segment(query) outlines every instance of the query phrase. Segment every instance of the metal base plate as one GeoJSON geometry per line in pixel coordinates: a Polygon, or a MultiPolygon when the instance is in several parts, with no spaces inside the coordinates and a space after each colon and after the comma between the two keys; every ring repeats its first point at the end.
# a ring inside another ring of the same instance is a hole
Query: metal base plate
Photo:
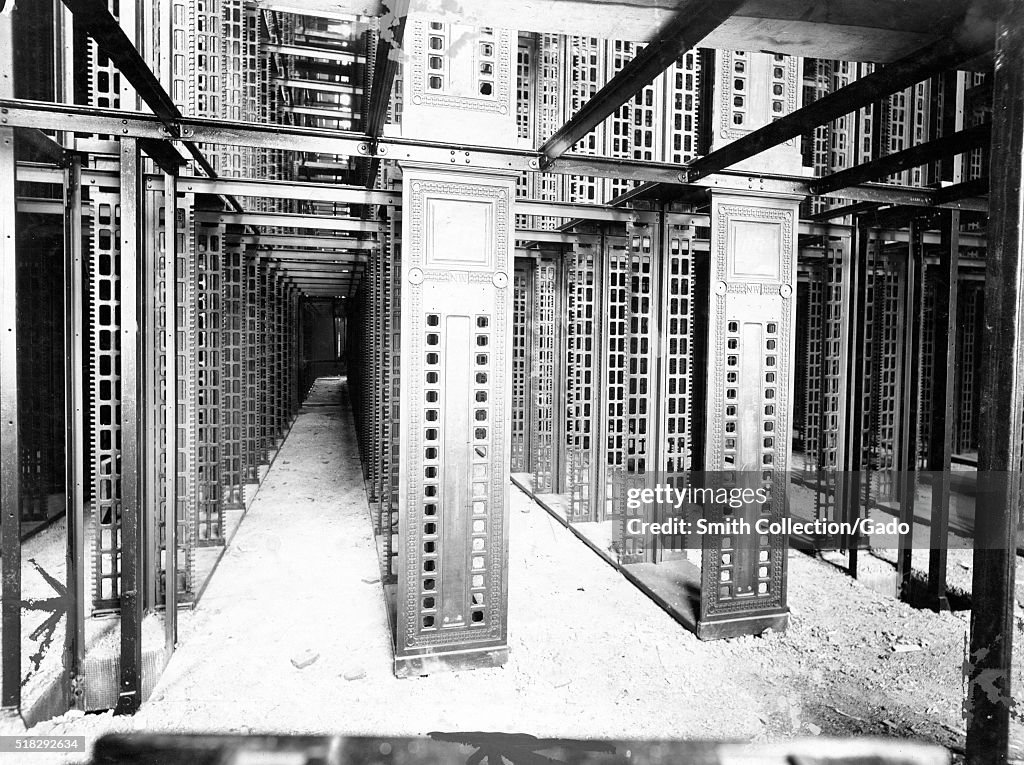
{"type": "Polygon", "coordinates": [[[507,647],[493,647],[489,649],[427,654],[409,657],[395,657],[394,668],[396,677],[403,678],[441,673],[503,666],[508,660],[509,651],[507,647]]]}

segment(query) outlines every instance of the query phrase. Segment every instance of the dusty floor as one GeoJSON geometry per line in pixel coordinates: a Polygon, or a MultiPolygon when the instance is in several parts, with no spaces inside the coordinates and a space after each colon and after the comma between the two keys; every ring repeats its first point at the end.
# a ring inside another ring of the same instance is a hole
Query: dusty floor
{"type": "MultiPolygon", "coordinates": [[[[938,614],[916,610],[869,589],[824,562],[795,552],[790,555],[791,628],[784,634],[700,643],[517,489],[512,494],[509,622],[511,655],[505,668],[400,680],[394,679],[376,557],[348,407],[311,405],[303,410],[197,609],[190,628],[150,699],[134,718],[70,714],[35,727],[31,733],[97,736],[107,731],[146,730],[422,734],[432,730],[498,730],[579,737],[783,740],[796,736],[867,734],[917,739],[963,750],[962,668],[967,612],[938,614]]],[[[329,401],[341,385],[336,381],[321,381],[312,405],[329,401]]]]}

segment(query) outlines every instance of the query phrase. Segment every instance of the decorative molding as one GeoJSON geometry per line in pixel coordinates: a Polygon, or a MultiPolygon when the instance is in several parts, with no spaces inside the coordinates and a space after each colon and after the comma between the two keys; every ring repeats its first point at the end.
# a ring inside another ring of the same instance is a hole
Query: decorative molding
{"type": "MultiPolygon", "coordinates": [[[[427,46],[427,22],[421,19],[411,20],[411,68],[411,81],[412,103],[416,105],[498,114],[506,116],[511,113],[511,85],[513,77],[512,67],[519,40],[513,41],[509,29],[495,29],[494,84],[494,94],[490,96],[453,95],[442,91],[430,91],[427,87],[427,59],[431,54],[427,46]]],[[[457,47],[450,44],[448,49],[439,54],[449,59],[451,47],[457,47]]],[[[474,52],[474,70],[478,71],[476,51],[474,52]]],[[[450,71],[450,66],[445,69],[447,79],[450,71]]]]}
{"type": "MultiPolygon", "coordinates": [[[[727,141],[735,140],[763,126],[773,119],[769,110],[766,121],[758,120],[743,127],[733,126],[732,115],[734,111],[733,100],[736,93],[734,89],[734,71],[735,55],[733,51],[718,51],[721,60],[718,83],[720,116],[719,136],[727,141]]],[[[785,62],[777,62],[785,67],[785,93],[783,94],[786,104],[785,114],[794,112],[797,107],[797,97],[799,84],[798,75],[797,58],[789,55],[785,62]]],[[[750,92],[761,83],[754,83],[750,75],[756,68],[760,68],[761,62],[754,63],[749,57],[744,57],[748,67],[746,75],[747,91],[742,94],[749,102],[750,92]]],[[[776,62],[769,60],[767,71],[761,73],[767,80],[769,90],[773,79],[769,74],[776,62]]],[[[796,138],[786,141],[781,145],[796,146],[796,138]]],[[[754,55],[770,56],[770,54],[755,54],[754,55]]],[[[748,119],[751,112],[747,111],[748,119]]]]}
{"type": "MultiPolygon", "coordinates": [[[[726,288],[715,290],[711,296],[711,346],[712,378],[709,384],[709,395],[712,414],[707,434],[706,471],[722,471],[727,469],[724,460],[724,439],[726,372],[725,366],[727,325],[729,321],[750,321],[755,317],[730,315],[732,301],[753,298],[763,301],[772,300],[779,308],[756,317],[761,324],[775,323],[777,327],[776,363],[775,433],[787,433],[789,429],[794,300],[792,289],[795,271],[794,227],[796,208],[722,203],[713,206],[715,237],[712,250],[712,282],[719,282],[726,288]],[[741,282],[729,281],[729,224],[737,219],[779,223],[782,227],[780,246],[780,278],[741,277],[741,282]],[[789,286],[788,296],[782,288],[789,286]]],[[[702,586],[702,618],[719,617],[784,607],[785,535],[770,535],[767,548],[755,544],[754,549],[769,551],[769,569],[769,586],[767,594],[719,599],[722,548],[720,537],[706,538],[703,547],[702,586]]],[[[774,439],[770,517],[782,518],[785,510],[785,487],[778,477],[788,470],[790,445],[785,438],[777,437],[774,439]]],[[[737,351],[749,353],[754,350],[741,348],[737,351]]],[[[764,355],[765,350],[760,348],[755,351],[764,355]]]]}
{"type": "MultiPolygon", "coordinates": [[[[494,285],[495,275],[506,274],[511,264],[509,255],[510,203],[507,184],[466,183],[418,177],[408,185],[407,209],[409,236],[402,260],[406,275],[402,314],[410,338],[420,338],[424,332],[424,315],[432,312],[444,317],[449,312],[438,306],[424,307],[426,290],[435,291],[443,283],[464,283],[486,287],[492,302],[467,307],[452,306],[459,315],[486,316],[490,321],[491,355],[488,367],[489,408],[487,482],[487,513],[483,518],[470,514],[470,521],[486,520],[487,549],[477,552],[485,557],[484,571],[468,571],[466,575],[483,574],[485,593],[484,622],[449,628],[423,628],[419,617],[421,609],[423,496],[422,468],[424,395],[423,385],[425,345],[416,341],[403,345],[403,377],[408,374],[406,409],[409,417],[401,419],[412,459],[405,469],[405,563],[404,622],[397,648],[399,654],[437,647],[499,642],[505,634],[503,569],[505,562],[504,516],[508,449],[506,442],[505,394],[508,384],[505,362],[509,329],[508,322],[509,290],[494,285]],[[478,262],[453,263],[453,269],[423,268],[426,251],[425,218],[428,198],[488,199],[494,207],[494,265],[484,267],[478,262]]],[[[443,570],[437,572],[443,588],[443,570]]],[[[439,428],[444,429],[443,412],[439,428]]]]}

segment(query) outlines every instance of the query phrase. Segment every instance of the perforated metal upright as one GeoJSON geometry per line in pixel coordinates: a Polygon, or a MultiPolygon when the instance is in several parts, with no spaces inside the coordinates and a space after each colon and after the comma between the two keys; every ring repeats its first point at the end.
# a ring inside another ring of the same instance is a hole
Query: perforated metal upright
{"type": "Polygon", "coordinates": [[[92,220],[88,269],[89,297],[89,347],[90,373],[89,410],[92,463],[91,475],[93,503],[93,531],[90,541],[94,612],[112,611],[120,605],[121,458],[120,451],[120,345],[116,342],[120,327],[119,211],[120,201],[118,192],[113,189],[94,189],[91,193],[92,220]]]}
{"type": "Polygon", "coordinates": [[[601,298],[601,245],[599,236],[592,235],[585,240],[579,235],[574,243],[569,263],[566,360],[567,370],[567,458],[569,466],[568,492],[570,496],[567,519],[574,522],[593,520],[595,508],[591,502],[597,474],[601,473],[599,461],[604,462],[604,452],[597,434],[602,424],[604,412],[600,403],[603,389],[602,364],[602,338],[600,334],[601,298]]]}
{"type": "MultiPolygon", "coordinates": [[[[395,661],[397,675],[503,664],[507,656],[507,548],[509,491],[515,174],[408,164],[403,165],[403,215],[401,289],[402,362],[401,367],[399,534],[395,661]]],[[[415,3],[404,33],[410,57],[404,79],[403,129],[424,138],[460,139],[485,134],[497,145],[515,146],[515,65],[517,34],[512,30],[493,28],[476,29],[432,21],[416,14],[415,3]]]]}
{"type": "MultiPolygon", "coordinates": [[[[653,304],[655,330],[651,404],[651,438],[654,456],[653,472],[657,483],[677,487],[685,486],[693,468],[695,429],[702,422],[694,413],[703,389],[697,382],[696,313],[698,258],[706,258],[706,253],[697,250],[707,243],[698,239],[695,225],[688,222],[663,222],[659,240],[660,248],[656,276],[660,281],[660,299],[653,304]]],[[[660,562],[684,547],[684,540],[666,535],[654,539],[654,548],[649,556],[660,562]]],[[[667,508],[651,520],[658,522],[667,522],[669,512],[667,508]]]]}
{"type": "MultiPolygon", "coordinates": [[[[711,192],[710,286],[707,309],[703,468],[718,487],[767,491],[767,502],[741,503],[742,507],[704,505],[705,517],[714,522],[745,522],[750,533],[705,533],[702,538],[701,595],[696,634],[704,639],[784,628],[789,621],[786,597],[787,536],[782,533],[759,533],[756,523],[762,519],[778,520],[787,516],[786,496],[790,458],[795,356],[798,198],[724,190],[711,192]]],[[[796,109],[800,102],[799,59],[750,51],[715,52],[711,151],[796,109]],[[768,98],[754,98],[755,92],[768,94],[768,98]]],[[[751,171],[799,172],[801,161],[798,143],[793,139],[745,161],[738,166],[751,171]]]]}
{"type": "Polygon", "coordinates": [[[397,532],[398,506],[399,421],[400,293],[398,280],[395,276],[400,270],[401,220],[395,208],[388,208],[379,222],[378,235],[380,259],[377,265],[381,281],[378,294],[376,341],[373,351],[379,388],[377,399],[378,410],[375,415],[380,440],[373,445],[376,461],[378,505],[374,517],[376,531],[381,535],[382,567],[385,582],[391,583],[395,581],[396,550],[394,536],[397,532]]]}
{"type": "Polygon", "coordinates": [[[657,337],[655,307],[660,305],[659,244],[660,233],[655,226],[627,224],[626,230],[625,270],[621,275],[623,282],[622,310],[624,337],[621,371],[621,390],[622,410],[616,426],[620,427],[617,460],[612,475],[613,506],[615,510],[614,543],[622,564],[650,561],[653,553],[653,540],[649,532],[631,533],[629,520],[636,515],[626,500],[630,492],[653,487],[657,479],[652,413],[659,391],[652,375],[657,337]]]}
{"type": "Polygon", "coordinates": [[[244,413],[245,444],[244,453],[244,483],[251,484],[258,482],[258,470],[261,460],[260,407],[261,370],[259,288],[261,267],[259,254],[254,250],[247,250],[244,255],[245,326],[246,338],[245,378],[244,413]]]}
{"type": "Polygon", "coordinates": [[[812,260],[807,279],[797,288],[805,293],[801,299],[801,333],[804,346],[798,350],[802,360],[797,375],[802,388],[795,393],[794,412],[800,410],[799,429],[802,446],[802,467],[815,489],[814,517],[836,521],[835,507],[840,498],[841,469],[845,447],[845,427],[841,416],[846,398],[846,348],[849,328],[848,263],[849,239],[837,239],[829,242],[821,257],[812,260]]]}
{"type": "Polygon", "coordinates": [[[196,422],[196,543],[199,547],[224,544],[222,479],[221,475],[222,423],[222,327],[221,285],[224,229],[222,224],[204,224],[196,227],[196,373],[197,377],[196,422]]]}
{"type": "Polygon", "coordinates": [[[195,569],[196,511],[198,492],[198,376],[197,372],[198,304],[194,194],[178,193],[175,213],[176,259],[176,303],[178,335],[177,349],[178,409],[176,418],[177,430],[177,491],[175,517],[177,525],[175,537],[177,550],[176,572],[179,603],[190,600],[195,596],[195,569]]]}
{"type": "Polygon", "coordinates": [[[556,493],[560,489],[562,428],[558,414],[558,403],[561,399],[559,382],[562,363],[560,343],[560,272],[561,258],[539,258],[534,265],[531,282],[532,290],[530,319],[528,323],[531,356],[529,386],[530,403],[529,410],[531,435],[529,443],[534,493],[556,493]]]}
{"type": "Polygon", "coordinates": [[[271,293],[270,268],[268,261],[261,258],[257,264],[257,322],[259,330],[258,379],[258,429],[259,433],[258,464],[269,464],[271,451],[273,447],[272,436],[271,407],[272,403],[271,383],[272,367],[271,361],[272,345],[272,313],[269,305],[271,293]]]}
{"type": "Polygon", "coordinates": [[[164,261],[167,232],[173,224],[168,225],[163,192],[154,190],[147,184],[144,211],[144,247],[141,257],[141,270],[143,281],[143,323],[140,329],[145,335],[142,382],[147,391],[143,417],[145,431],[150,434],[140,446],[145,453],[146,478],[144,488],[148,496],[145,502],[147,513],[142,529],[143,537],[145,586],[144,608],[154,607],[163,587],[158,577],[162,567],[161,537],[167,518],[166,491],[165,425],[167,413],[165,407],[167,363],[165,346],[166,294],[164,279],[166,272],[164,261]]]}
{"type": "Polygon", "coordinates": [[[386,245],[381,236],[370,252],[367,272],[368,280],[369,311],[368,318],[372,329],[367,338],[368,344],[367,353],[369,357],[366,394],[368,426],[365,437],[366,441],[363,451],[364,467],[366,473],[369,501],[374,505],[375,527],[378,533],[381,529],[380,506],[380,452],[382,423],[381,418],[381,389],[384,373],[381,363],[381,330],[383,325],[382,306],[384,268],[383,263],[383,249],[386,245]]]}
{"type": "Polygon", "coordinates": [[[531,429],[528,424],[532,419],[530,413],[530,364],[529,321],[532,292],[531,287],[532,261],[524,257],[516,259],[513,281],[513,332],[511,454],[510,470],[514,473],[530,471],[530,441],[531,429]]]}
{"type": "Polygon", "coordinates": [[[222,501],[224,510],[244,508],[243,484],[246,442],[243,423],[245,374],[247,363],[246,305],[244,284],[245,276],[244,244],[230,234],[224,246],[221,280],[222,329],[221,376],[221,469],[222,501]]]}
{"type": "Polygon", "coordinates": [[[277,452],[285,433],[285,382],[284,359],[285,332],[284,321],[284,305],[285,279],[283,271],[276,269],[273,273],[273,285],[270,308],[272,313],[272,356],[273,370],[271,374],[272,390],[271,398],[272,448],[277,452]]]}

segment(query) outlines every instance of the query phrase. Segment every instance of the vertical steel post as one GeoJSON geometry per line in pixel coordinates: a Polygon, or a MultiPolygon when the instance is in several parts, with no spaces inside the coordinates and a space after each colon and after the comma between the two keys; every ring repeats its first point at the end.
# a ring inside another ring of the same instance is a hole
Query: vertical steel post
{"type": "Polygon", "coordinates": [[[178,450],[178,382],[179,376],[178,351],[178,302],[179,298],[177,272],[178,249],[177,228],[177,177],[171,174],[164,174],[165,243],[164,275],[165,299],[164,347],[166,356],[164,386],[165,410],[165,452],[164,587],[164,602],[165,652],[169,660],[177,641],[177,614],[178,488],[177,460],[178,450]]]}
{"type": "Polygon", "coordinates": [[[992,136],[990,166],[990,214],[984,304],[982,400],[979,445],[979,488],[987,486],[985,512],[976,512],[971,622],[968,667],[966,760],[969,765],[1004,763],[1008,758],[1011,687],[1012,644],[1014,629],[1014,594],[1024,398],[1024,311],[1021,300],[1024,289],[1022,222],[1024,215],[1024,100],[1019,96],[1024,90],[1024,0],[1004,0],[997,28],[993,82],[992,136]]]}
{"type": "Polygon", "coordinates": [[[608,329],[609,302],[607,296],[610,258],[608,252],[610,245],[607,235],[607,224],[600,224],[600,241],[594,252],[594,268],[593,356],[595,367],[592,374],[595,394],[592,425],[590,469],[590,520],[599,522],[605,520],[608,479],[608,444],[607,440],[608,420],[608,350],[610,339],[608,329]]]}
{"type": "Polygon", "coordinates": [[[553,412],[551,457],[552,475],[552,491],[560,495],[568,490],[566,436],[567,398],[564,393],[567,389],[567,372],[566,353],[568,314],[568,269],[566,263],[566,254],[563,248],[559,253],[556,263],[554,306],[555,325],[553,329],[553,342],[554,356],[552,390],[553,394],[553,412]]]}
{"type": "Polygon", "coordinates": [[[927,468],[931,473],[932,492],[928,581],[928,601],[935,610],[948,610],[949,606],[946,594],[946,584],[950,498],[950,472],[955,424],[956,375],[952,372],[957,357],[959,240],[960,212],[953,210],[943,216],[941,226],[941,247],[934,294],[934,318],[936,335],[933,367],[930,371],[932,382],[931,426],[927,468]]]}
{"type": "Polygon", "coordinates": [[[143,245],[140,239],[142,215],[142,199],[140,187],[140,155],[136,138],[120,138],[121,325],[120,330],[121,365],[121,485],[122,495],[121,627],[120,684],[115,714],[132,714],[141,704],[141,625],[143,614],[141,591],[143,581],[141,540],[145,498],[143,452],[140,447],[145,434],[141,432],[145,402],[145,388],[139,362],[143,357],[141,326],[145,326],[141,290],[144,277],[139,268],[143,245]]]}
{"type": "Polygon", "coordinates": [[[914,512],[917,478],[921,333],[924,265],[923,260],[922,224],[915,220],[910,223],[908,248],[903,274],[903,346],[901,375],[902,391],[900,398],[900,431],[897,463],[895,467],[899,474],[900,506],[900,520],[910,525],[908,534],[900,534],[897,561],[898,595],[903,600],[909,600],[912,574],[912,555],[914,512]]]}
{"type": "MultiPolygon", "coordinates": [[[[861,508],[862,487],[867,485],[867,478],[861,474],[864,466],[863,451],[864,385],[870,362],[864,355],[866,335],[866,307],[868,299],[868,256],[870,245],[870,229],[855,216],[852,229],[850,283],[852,324],[855,330],[849,333],[847,351],[849,359],[846,417],[846,452],[844,467],[848,475],[844,499],[844,519],[852,523],[860,516],[861,508]]],[[[857,572],[859,537],[855,534],[848,538],[848,570],[850,575],[856,578],[857,572]]]]}
{"type": "Polygon", "coordinates": [[[65,500],[67,527],[66,584],[69,595],[65,644],[65,670],[68,683],[68,705],[81,709],[84,701],[80,679],[85,648],[84,626],[86,602],[85,579],[84,428],[83,374],[84,366],[83,245],[81,176],[82,160],[78,155],[71,157],[65,176],[64,305],[65,323],[65,441],[66,479],[65,500]]]}
{"type": "MultiPolygon", "coordinates": [[[[20,705],[21,635],[20,449],[18,428],[17,343],[17,263],[14,131],[12,127],[0,127],[0,518],[0,575],[2,579],[2,686],[0,703],[3,707],[16,708],[20,705]]],[[[12,12],[0,12],[0,98],[14,98],[12,12]]]]}

